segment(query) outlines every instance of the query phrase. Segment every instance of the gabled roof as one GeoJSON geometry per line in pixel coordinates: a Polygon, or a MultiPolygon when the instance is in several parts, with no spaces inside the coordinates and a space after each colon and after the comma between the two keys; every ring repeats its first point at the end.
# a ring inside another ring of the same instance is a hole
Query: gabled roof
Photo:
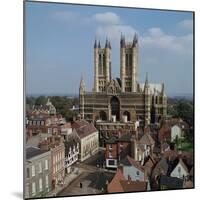
{"type": "Polygon", "coordinates": [[[83,126],[85,126],[89,124],[87,121],[83,120],[77,120],[73,122],[72,125],[73,130],[74,128],[77,129],[83,126]]]}
{"type": "Polygon", "coordinates": [[[76,124],[76,128],[75,129],[77,133],[80,138],[83,138],[95,132],[97,132],[97,130],[92,123],[89,123],[85,121],[81,122],[76,124]]]}
{"type": "Polygon", "coordinates": [[[122,187],[124,192],[136,192],[143,191],[147,191],[147,182],[143,181],[133,181],[125,180],[121,180],[120,183],[122,187]]]}
{"type": "Polygon", "coordinates": [[[191,175],[189,176],[194,176],[194,167],[192,167],[189,173],[191,175]]]}
{"type": "Polygon", "coordinates": [[[188,169],[184,162],[183,162],[181,158],[180,158],[177,163],[176,161],[172,168],[170,174],[173,172],[176,167],[180,164],[187,173],[188,173],[188,169]]]}
{"type": "Polygon", "coordinates": [[[178,156],[178,152],[174,150],[170,150],[172,149],[165,151],[164,150],[163,155],[164,157],[170,160],[175,160],[178,156]]]}
{"type": "Polygon", "coordinates": [[[155,142],[152,137],[151,137],[149,133],[147,133],[143,135],[139,142],[141,143],[139,144],[153,145],[155,144],[155,142]]]}
{"type": "Polygon", "coordinates": [[[156,162],[153,158],[153,157],[149,155],[143,166],[146,167],[151,168],[152,169],[156,162]]]}
{"type": "Polygon", "coordinates": [[[160,161],[158,162],[153,170],[152,175],[153,178],[161,174],[162,174],[166,175],[168,170],[168,164],[166,158],[162,157],[160,161]]]}
{"type": "Polygon", "coordinates": [[[123,172],[119,169],[118,169],[114,177],[110,183],[109,183],[107,188],[108,192],[109,193],[126,192],[131,192],[142,191],[146,191],[147,189],[147,182],[142,181],[138,181],[126,180],[122,173],[123,172]]]}
{"type": "Polygon", "coordinates": [[[163,175],[160,177],[160,183],[161,187],[163,185],[167,187],[167,189],[179,189],[183,188],[183,180],[175,177],[171,177],[163,175]]]}
{"type": "Polygon", "coordinates": [[[117,171],[114,177],[110,183],[108,185],[107,189],[108,193],[124,192],[122,185],[121,186],[120,181],[125,180],[125,176],[124,178],[122,171],[119,169],[117,169],[117,171]]]}
{"type": "Polygon", "coordinates": [[[27,147],[26,150],[26,159],[30,159],[34,157],[42,154],[47,152],[47,150],[41,150],[40,148],[34,147],[27,147]]]}
{"type": "Polygon", "coordinates": [[[107,188],[106,188],[108,183],[113,179],[114,175],[115,174],[103,172],[93,172],[95,173],[90,173],[89,175],[85,177],[86,179],[91,181],[91,183],[87,186],[98,190],[102,190],[102,187],[105,191],[107,188]]]}
{"type": "Polygon", "coordinates": [[[136,161],[128,155],[127,154],[126,158],[125,158],[119,162],[125,166],[133,166],[139,170],[143,172],[144,172],[144,167],[142,166],[136,161]]]}

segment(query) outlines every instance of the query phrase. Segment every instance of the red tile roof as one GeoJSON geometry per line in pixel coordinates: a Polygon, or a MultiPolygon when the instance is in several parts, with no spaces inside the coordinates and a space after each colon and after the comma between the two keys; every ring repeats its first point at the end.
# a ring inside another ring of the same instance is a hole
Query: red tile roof
{"type": "Polygon", "coordinates": [[[120,183],[122,187],[124,192],[136,192],[143,191],[147,191],[147,182],[141,181],[135,181],[125,180],[121,180],[120,183]]]}
{"type": "Polygon", "coordinates": [[[81,139],[82,138],[83,138],[95,132],[97,132],[97,130],[92,123],[87,123],[89,122],[83,120],[81,121],[77,121],[72,124],[72,128],[74,128],[81,139]]]}
{"type": "Polygon", "coordinates": [[[110,183],[108,185],[107,189],[108,193],[124,192],[124,190],[120,182],[121,181],[125,180],[125,176],[124,178],[122,171],[119,169],[118,169],[114,177],[110,183]]]}
{"type": "Polygon", "coordinates": [[[147,182],[142,181],[138,181],[126,180],[124,176],[123,175],[122,171],[119,169],[118,169],[114,177],[110,183],[108,185],[107,189],[108,193],[128,192],[146,191],[147,189],[147,182]]]}

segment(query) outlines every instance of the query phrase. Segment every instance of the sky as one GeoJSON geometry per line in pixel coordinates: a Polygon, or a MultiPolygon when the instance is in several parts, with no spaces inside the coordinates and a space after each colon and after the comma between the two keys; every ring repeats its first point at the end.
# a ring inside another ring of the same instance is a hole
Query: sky
{"type": "Polygon", "coordinates": [[[112,78],[120,77],[120,38],[121,34],[125,35],[126,41],[132,41],[135,33],[137,33],[139,38],[139,79],[140,83],[144,82],[147,71],[148,77],[150,83],[165,83],[166,94],[170,96],[177,95],[193,95],[193,14],[190,12],[184,12],[126,8],[91,6],[66,4],[26,2],[25,17],[25,48],[26,86],[26,91],[28,95],[35,94],[60,94],[64,95],[71,94],[78,94],[81,76],[83,76],[86,86],[87,91],[91,91],[93,86],[94,76],[94,55],[93,48],[95,38],[101,42],[101,46],[104,46],[106,38],[110,40],[112,48],[112,78]]]}

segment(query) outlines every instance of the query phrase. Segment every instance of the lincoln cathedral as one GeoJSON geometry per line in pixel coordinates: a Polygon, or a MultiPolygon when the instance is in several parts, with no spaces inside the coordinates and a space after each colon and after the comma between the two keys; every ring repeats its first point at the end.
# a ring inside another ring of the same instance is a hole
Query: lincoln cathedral
{"type": "Polygon", "coordinates": [[[104,122],[133,123],[139,120],[141,125],[145,126],[151,123],[156,123],[166,116],[167,102],[167,96],[166,98],[164,83],[157,84],[149,83],[148,79],[148,75],[147,73],[145,83],[140,83],[138,70],[139,70],[138,58],[139,50],[139,45],[138,36],[135,34],[132,41],[126,41],[126,38],[122,34],[120,41],[120,78],[116,78],[112,77],[112,63],[111,54],[112,50],[110,41],[106,38],[105,46],[101,45],[100,41],[95,40],[94,47],[94,85],[92,91],[87,91],[85,85],[83,77],[80,82],[79,95],[79,101],[80,117],[89,121],[100,121],[104,122]]]}

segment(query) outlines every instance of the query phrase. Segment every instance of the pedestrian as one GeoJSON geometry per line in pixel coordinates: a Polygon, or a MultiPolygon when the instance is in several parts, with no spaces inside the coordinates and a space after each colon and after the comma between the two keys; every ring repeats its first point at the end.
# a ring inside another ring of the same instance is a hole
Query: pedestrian
{"type": "Polygon", "coordinates": [[[82,183],[80,181],[80,188],[82,188],[82,183]]]}

